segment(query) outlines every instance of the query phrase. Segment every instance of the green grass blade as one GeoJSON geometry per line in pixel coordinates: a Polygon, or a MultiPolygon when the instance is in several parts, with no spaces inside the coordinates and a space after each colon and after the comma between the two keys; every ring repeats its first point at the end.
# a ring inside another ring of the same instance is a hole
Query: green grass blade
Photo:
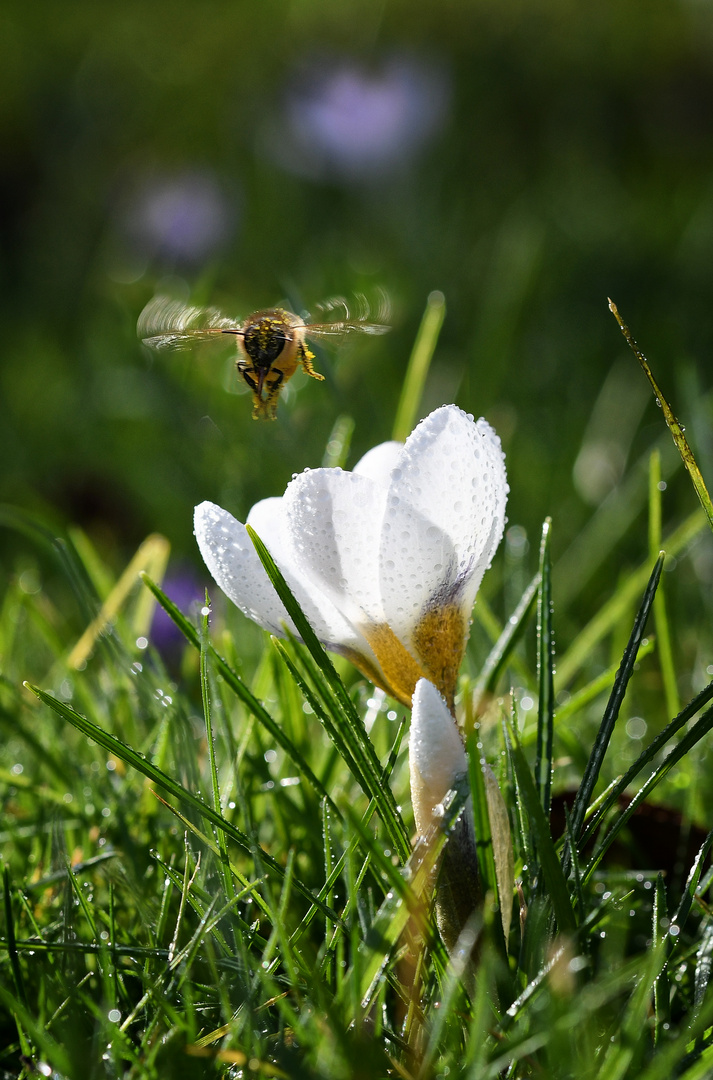
{"type": "MultiPolygon", "coordinates": [[[[674,716],[679,712],[681,707],[673,658],[665,592],[660,584],[654,603],[653,610],[657,647],[668,716],[674,716]]],[[[659,451],[655,450],[651,453],[649,475],[649,554],[653,561],[662,549],[661,519],[662,515],[661,458],[659,451]]]]}
{"type": "Polygon", "coordinates": [[[694,1005],[697,1009],[702,1005],[711,981],[711,976],[713,969],[713,920],[709,917],[705,923],[696,956],[695,987],[694,1005]]]}
{"type": "MultiPolygon", "coordinates": [[[[222,859],[222,853],[219,845],[200,829],[175,807],[156,794],[155,796],[182,824],[185,830],[189,831],[200,840],[206,849],[211,851],[218,859],[222,859]]],[[[251,884],[242,872],[227,858],[226,867],[231,874],[233,879],[238,882],[241,888],[241,895],[246,895],[255,891],[254,899],[265,915],[269,915],[269,909],[256,891],[262,879],[258,879],[251,884]]],[[[231,897],[236,893],[232,885],[230,890],[226,889],[226,895],[231,897]]]]}
{"type": "MultiPolygon", "coordinates": [[[[331,800],[330,796],[301,753],[239,676],[211,644],[209,650],[216,671],[250,712],[267,731],[320,796],[331,800]]],[[[141,578],[166,612],[194,648],[200,653],[201,646],[200,637],[196,629],[177,607],[146,574],[141,574],[141,578]]]]}
{"type": "MultiPolygon", "coordinates": [[[[340,857],[319,893],[317,898],[331,907],[329,899],[334,886],[343,873],[347,860],[356,848],[361,838],[362,832],[358,832],[351,840],[347,849],[340,857]]],[[[403,721],[397,733],[387,764],[385,772],[388,780],[395,765],[405,731],[406,725],[403,721]]],[[[320,909],[314,906],[308,911],[294,935],[296,940],[308,929],[309,925],[320,909]]],[[[372,799],[361,820],[361,825],[365,830],[378,808],[378,799],[372,799]]]]}
{"type": "Polygon", "coordinates": [[[627,342],[637,358],[650,383],[658,403],[662,408],[666,422],[685,467],[688,472],[699,500],[708,520],[709,525],[713,530],[713,504],[682,427],[662,393],[651,371],[647,359],[636,343],[628,327],[622,319],[615,304],[609,299],[609,306],[616,319],[627,342]]]}
{"type": "Polygon", "coordinates": [[[513,765],[523,806],[529,818],[537,849],[537,854],[548,896],[550,897],[560,932],[573,932],[576,928],[576,920],[563,870],[556,852],[551,836],[549,822],[544,812],[537,789],[513,725],[508,720],[508,749],[513,765]]]}
{"type": "Polygon", "coordinates": [[[689,916],[701,877],[704,862],[713,846],[713,828],[705,838],[696,856],[689,872],[679,905],[671,921],[671,925],[669,929],[669,947],[671,952],[679,940],[679,935],[689,916]],[[678,932],[674,933],[674,927],[678,932]]]}
{"type": "MultiPolygon", "coordinates": [[[[659,1044],[664,1026],[669,1022],[670,1014],[670,993],[667,970],[663,969],[654,985],[653,1001],[654,1007],[654,1045],[659,1044]]],[[[655,949],[659,948],[665,936],[662,932],[664,923],[668,924],[666,898],[666,894],[663,879],[663,874],[659,873],[656,880],[652,916],[652,944],[655,949]]]]}
{"type": "Polygon", "coordinates": [[[379,798],[380,814],[400,855],[406,859],[410,850],[408,835],[389,785],[385,781],[383,770],[373,745],[368,736],[344,685],[327,654],[261,539],[248,524],[247,530],[266,571],[324,681],[333,696],[335,707],[334,711],[341,717],[354,754],[362,770],[367,792],[373,797],[379,798]]]}
{"type": "Polygon", "coordinates": [[[375,778],[373,764],[364,752],[364,739],[372,745],[359,720],[359,738],[355,737],[353,725],[344,719],[342,710],[319,677],[319,669],[310,653],[290,636],[290,641],[295,652],[308,672],[314,691],[310,687],[294,663],[283,643],[276,640],[275,647],[287,665],[290,672],[325,728],[336,750],[366,795],[376,800],[377,810],[384,823],[391,841],[403,861],[408,857],[410,847],[403,827],[399,827],[399,819],[386,775],[376,758],[379,776],[375,778]],[[387,791],[396,813],[391,813],[385,796],[387,791]]]}
{"type": "Polygon", "coordinates": [[[649,557],[654,561],[662,547],[662,511],[661,468],[661,454],[657,447],[651,451],[649,462],[649,516],[648,527],[649,557]]]}
{"type": "Polygon", "coordinates": [[[702,1063],[700,1069],[695,1063],[699,1053],[694,1051],[687,1055],[686,1050],[710,1028],[713,1018],[713,996],[711,996],[689,1024],[683,1024],[683,1029],[671,1042],[660,1046],[645,1067],[637,1073],[636,1080],[669,1080],[674,1076],[679,1080],[709,1080],[711,1065],[710,1059],[702,1063]],[[681,1071],[680,1066],[687,1068],[685,1072],[681,1071]]]}
{"type": "MultiPolygon", "coordinates": [[[[540,583],[539,572],[529,584],[512,615],[508,620],[487,658],[475,686],[472,696],[476,715],[483,700],[494,692],[501,674],[507,665],[514,649],[523,634],[532,613],[535,609],[540,583]]],[[[479,600],[476,610],[481,605],[479,600]]]]}
{"type": "Polygon", "coordinates": [[[33,1051],[39,1051],[40,1058],[50,1063],[56,1072],[49,1074],[63,1078],[73,1076],[71,1056],[63,1046],[48,1033],[43,1023],[37,1021],[29,1009],[21,1002],[0,982],[0,1000],[9,1014],[14,1016],[21,1032],[20,1037],[21,1044],[30,1058],[34,1057],[33,1051]],[[33,1045],[28,1045],[28,1039],[33,1045]]]}
{"type": "MultiPolygon", "coordinates": [[[[575,616],[579,598],[592,580],[602,573],[606,565],[615,567],[620,546],[628,535],[640,528],[641,515],[646,511],[649,491],[649,472],[650,452],[648,448],[627,470],[619,482],[603,500],[557,561],[553,568],[553,586],[560,610],[575,616]]],[[[652,444],[662,455],[662,475],[665,480],[671,479],[682,465],[667,432],[663,432],[652,444]]],[[[706,527],[705,514],[697,507],[702,520],[702,528],[706,527]]]]}
{"type": "Polygon", "coordinates": [[[420,1064],[418,1080],[422,1080],[433,1075],[433,1065],[437,1054],[438,1046],[445,1034],[447,1025],[451,1019],[454,1011],[458,1006],[458,996],[462,996],[464,986],[467,982],[470,959],[482,927],[482,915],[478,912],[473,915],[459,937],[458,946],[449,960],[439,999],[439,1008],[431,1025],[426,1049],[420,1064]]]}
{"type": "Polygon", "coordinates": [[[325,449],[321,464],[322,468],[344,468],[348,458],[355,422],[352,416],[343,413],[336,419],[326,443],[325,449]]]}
{"type": "Polygon", "coordinates": [[[571,824],[571,817],[569,811],[565,803],[564,809],[565,815],[565,833],[571,854],[573,889],[574,896],[576,900],[576,909],[581,920],[586,910],[584,895],[582,887],[582,879],[581,870],[577,848],[574,835],[571,824]]]}
{"type": "Polygon", "coordinates": [[[665,947],[661,944],[648,951],[644,968],[639,974],[633,991],[624,1009],[617,1027],[617,1033],[603,1057],[600,1068],[600,1074],[608,1080],[622,1080],[630,1074],[629,1070],[640,1048],[640,1032],[645,1029],[650,1007],[651,995],[665,961],[665,947]]]}
{"type": "Polygon", "coordinates": [[[663,556],[660,556],[651,574],[648,585],[638,612],[600,727],[572,808],[572,830],[577,837],[581,834],[586,810],[590,802],[621,706],[629,681],[634,669],[640,645],[658,584],[663,565],[663,556]]]}
{"type": "MultiPolygon", "coordinates": [[[[207,910],[215,898],[195,883],[186,896],[186,901],[201,921],[205,918],[207,910]]],[[[264,900],[258,891],[262,881],[258,879],[245,887],[232,897],[230,903],[238,902],[247,897],[251,897],[263,910],[266,918],[270,919],[270,913],[264,900]]],[[[249,943],[259,949],[266,944],[265,939],[240,917],[235,914],[233,917],[244,941],[249,943]]],[[[156,864],[161,868],[166,876],[166,881],[171,884],[182,898],[185,888],[185,878],[172,867],[168,865],[156,855],[156,864]]],[[[235,947],[224,939],[217,931],[214,936],[225,958],[229,959],[235,957],[235,947]]],[[[170,950],[156,950],[157,957],[163,959],[164,955],[170,961],[173,955],[170,950]]],[[[188,826],[195,835],[200,835],[194,826],[188,826]]],[[[180,817],[175,808],[171,808],[173,813],[180,817]]]]}
{"type": "MultiPolygon", "coordinates": [[[[110,588],[104,596],[99,590],[97,581],[93,584],[103,601],[96,615],[85,629],[67,657],[67,665],[81,671],[101,638],[106,632],[108,627],[113,626],[136,586],[140,572],[145,570],[161,580],[168,562],[170,546],[166,538],[157,534],[152,534],[143,541],[116,581],[112,581],[110,588]]],[[[137,613],[130,621],[134,635],[148,632],[154,605],[150,597],[141,590],[137,613]]],[[[76,550],[78,539],[81,545],[78,553],[89,576],[94,568],[93,549],[77,530],[73,541],[76,550]]]]}
{"type": "Polygon", "coordinates": [[[547,519],[543,525],[540,555],[537,624],[538,657],[537,664],[539,689],[535,780],[545,816],[549,817],[551,800],[554,697],[553,671],[554,667],[554,643],[552,617],[551,565],[550,554],[551,520],[547,519]]]}
{"type": "Polygon", "coordinates": [[[38,541],[51,552],[56,559],[61,570],[69,582],[76,598],[81,606],[83,618],[88,621],[96,615],[100,605],[100,599],[93,588],[89,577],[71,542],[59,536],[37,517],[15,507],[0,504],[0,525],[6,526],[24,534],[34,542],[38,541]]]}
{"type": "MultiPolygon", "coordinates": [[[[29,939],[15,939],[15,945],[18,951],[36,951],[49,954],[73,954],[101,955],[107,951],[107,946],[104,942],[100,943],[76,940],[68,941],[48,941],[31,938],[29,939]]],[[[162,962],[168,959],[168,950],[154,947],[150,947],[131,944],[125,945],[116,943],[111,946],[110,951],[118,956],[129,959],[134,958],[150,960],[155,959],[162,962]]],[[[5,948],[8,944],[7,939],[0,938],[0,944],[5,948]]],[[[165,866],[158,860],[160,865],[165,866]]]]}
{"type": "MultiPolygon", "coordinates": [[[[222,816],[222,810],[217,768],[213,730],[208,665],[208,598],[206,594],[205,607],[201,625],[200,642],[200,671],[201,693],[209,761],[213,806],[214,810],[222,816]]],[[[221,830],[217,830],[217,837],[219,852],[219,860],[226,896],[230,899],[234,894],[234,879],[231,869],[225,833],[221,830]]]]}
{"type": "Polygon", "coordinates": [[[71,865],[67,862],[66,872],[76,897],[76,901],[83,913],[91,931],[92,935],[97,942],[103,945],[99,937],[95,920],[88,903],[87,899],[82,890],[72,869],[71,865]]]}
{"type": "MultiPolygon", "coordinates": [[[[224,832],[245,851],[252,854],[254,847],[249,837],[210,806],[194,795],[141,754],[78,713],[68,705],[27,682],[26,687],[63,719],[121,760],[154,782],[165,791],[177,798],[186,806],[224,832]]],[[[281,879],[285,869],[271,856],[264,849],[260,849],[261,858],[281,879]]],[[[300,879],[295,878],[295,887],[311,902],[315,901],[313,893],[300,879]]],[[[338,919],[337,915],[325,905],[321,905],[323,911],[331,918],[338,919]]]]}
{"type": "MultiPolygon", "coordinates": [[[[428,831],[426,838],[420,838],[402,874],[405,887],[390,892],[379,909],[366,938],[359,946],[359,984],[357,989],[362,1008],[367,1008],[377,988],[380,976],[384,971],[409,920],[414,917],[420,924],[430,903],[428,889],[431,877],[447,839],[448,833],[462,812],[470,792],[467,778],[463,777],[443,800],[444,817],[428,831]]],[[[340,996],[346,1002],[353,990],[354,978],[350,972],[342,985],[340,996]]]]}
{"type": "Polygon", "coordinates": [[[629,804],[616,819],[604,838],[597,847],[588,864],[584,876],[585,882],[589,879],[618,834],[639,806],[668,774],[671,770],[713,727],[713,707],[706,711],[703,715],[685,735],[638,791],[629,804]]]}
{"type": "Polygon", "coordinates": [[[371,759],[379,772],[380,768],[372,746],[364,736],[363,725],[355,710],[348,693],[332,662],[292,593],[264,543],[250,526],[246,526],[248,532],[266,572],[305,644],[327,686],[344,714],[350,728],[349,735],[355,744],[359,744],[371,759]]]}
{"type": "MultiPolygon", "coordinates": [[[[619,668],[619,664],[613,664],[570,697],[556,710],[554,717],[554,728],[559,731],[561,726],[567,723],[571,716],[576,716],[593,700],[613,685],[619,668]]],[[[639,662],[655,650],[655,640],[647,640],[641,644],[638,656],[639,662]]]]}
{"type": "Polygon", "coordinates": [[[392,439],[401,442],[405,440],[415,425],[425,382],[445,315],[445,298],[441,292],[435,291],[428,296],[426,307],[405,375],[393,429],[392,439]]]}
{"type": "Polygon", "coordinates": [[[338,752],[349,765],[350,769],[365,790],[369,789],[368,767],[360,740],[356,739],[352,724],[345,723],[340,704],[321,678],[321,671],[311,655],[289,631],[287,637],[292,653],[284,642],[278,639],[272,640],[276,651],[287,667],[291,676],[327,730],[338,752]]]}
{"type": "Polygon", "coordinates": [[[699,1038],[695,1041],[694,1048],[691,1052],[683,1057],[676,1067],[676,1080],[709,1080],[713,1072],[713,1036],[709,1032],[705,1038],[699,1038]]]}
{"type": "Polygon", "coordinates": [[[612,784],[604,799],[582,834],[581,842],[583,846],[601,823],[604,817],[615,804],[620,796],[646,766],[650,762],[662,751],[664,747],[683,726],[691,720],[699,710],[713,698],[713,682],[695,696],[687,705],[652,741],[632,764],[625,774],[612,784]]]}
{"type": "MultiPolygon", "coordinates": [[[[334,856],[332,832],[329,815],[329,808],[327,803],[323,800],[322,807],[323,839],[324,853],[325,882],[329,881],[334,868],[334,856]]],[[[325,941],[331,937],[333,930],[333,925],[330,919],[325,919],[325,941]]],[[[334,893],[331,887],[325,895],[325,901],[330,907],[334,907],[334,893]]]]}
{"type": "MultiPolygon", "coordinates": [[[[408,896],[408,884],[402,873],[403,868],[394,865],[389,855],[385,854],[382,844],[374,837],[374,832],[370,831],[358,814],[347,805],[346,813],[354,833],[358,837],[362,851],[366,853],[365,863],[373,863],[376,869],[377,879],[380,875],[383,882],[387,883],[390,888],[403,897],[408,896]]],[[[346,905],[353,906],[355,893],[351,892],[346,905]]],[[[364,866],[359,876],[363,876],[364,866]]]]}
{"type": "Polygon", "coordinates": [[[469,779],[473,811],[473,820],[479,873],[484,894],[491,893],[494,899],[498,899],[498,886],[487,798],[483,773],[484,766],[483,751],[478,732],[473,732],[468,739],[467,747],[469,771],[469,779]]]}
{"type": "MultiPolygon", "coordinates": [[[[500,918],[493,922],[493,927],[496,947],[503,958],[507,957],[507,945],[504,933],[504,922],[509,923],[509,913],[512,900],[512,887],[509,896],[502,896],[497,872],[488,798],[484,773],[486,766],[479,732],[474,730],[468,738],[467,743],[470,788],[472,801],[474,834],[479,876],[482,883],[482,893],[485,898],[489,894],[497,904],[500,912],[500,918]]],[[[501,851],[501,856],[505,858],[505,853],[501,851]]]]}
{"type": "MultiPolygon", "coordinates": [[[[556,676],[556,689],[565,688],[585,664],[600,641],[613,629],[637,598],[650,576],[650,563],[648,559],[626,579],[612,596],[578,635],[565,654],[558,661],[556,676]]],[[[664,545],[667,556],[678,556],[705,527],[707,522],[704,514],[698,507],[666,540],[664,545]]]]}
{"type": "Polygon", "coordinates": [[[9,867],[4,864],[3,871],[4,911],[5,917],[6,940],[13,981],[18,999],[24,1006],[28,1003],[17,949],[15,934],[15,923],[12,905],[12,896],[9,867]]]}
{"type": "Polygon", "coordinates": [[[336,750],[364,792],[374,800],[377,812],[384,822],[391,842],[404,862],[411,849],[401,831],[394,828],[394,818],[384,811],[383,791],[388,788],[389,769],[383,771],[383,781],[374,792],[369,769],[359,742],[352,737],[351,727],[334,719],[330,707],[334,708],[334,701],[324,692],[324,686],[319,679],[319,671],[313,663],[312,658],[290,635],[290,640],[295,652],[309,672],[315,692],[311,689],[294,663],[283,643],[274,638],[275,647],[318,718],[323,725],[336,750]]]}
{"type": "MultiPolygon", "coordinates": [[[[274,638],[273,645],[301,693],[324,728],[340,756],[353,776],[365,792],[369,792],[369,784],[360,765],[355,758],[348,740],[344,738],[344,727],[334,723],[328,708],[324,707],[323,702],[301,673],[285,645],[284,641],[274,638]]],[[[337,814],[341,813],[331,798],[324,797],[326,801],[337,814]]]]}

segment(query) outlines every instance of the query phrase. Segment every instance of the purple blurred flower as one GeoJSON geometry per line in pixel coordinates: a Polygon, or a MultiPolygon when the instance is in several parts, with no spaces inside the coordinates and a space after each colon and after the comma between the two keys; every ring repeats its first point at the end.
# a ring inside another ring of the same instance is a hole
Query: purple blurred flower
{"type": "Polygon", "coordinates": [[[309,68],[294,77],[286,92],[281,132],[270,140],[270,151],[283,167],[303,175],[335,175],[344,179],[359,181],[394,172],[413,156],[442,126],[448,108],[449,80],[443,69],[408,56],[393,56],[369,69],[352,59],[313,60],[309,68]]]}
{"type": "MultiPolygon", "coordinates": [[[[205,594],[206,582],[201,580],[190,566],[178,566],[168,572],[161,585],[163,591],[176,606],[195,623],[199,612],[205,602],[205,594]]],[[[157,605],[155,609],[150,632],[150,641],[167,661],[174,659],[181,652],[185,642],[184,636],[163,608],[157,605]]]]}
{"type": "Polygon", "coordinates": [[[130,199],[124,216],[125,228],[132,243],[141,254],[167,261],[188,264],[201,262],[215,254],[233,234],[235,222],[234,209],[216,178],[208,171],[190,170],[172,175],[154,175],[144,180],[130,199]]]}

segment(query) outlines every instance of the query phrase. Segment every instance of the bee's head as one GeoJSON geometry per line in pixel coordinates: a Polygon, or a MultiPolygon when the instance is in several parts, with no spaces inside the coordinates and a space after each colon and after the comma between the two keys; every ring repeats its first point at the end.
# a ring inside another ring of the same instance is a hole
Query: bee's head
{"type": "Polygon", "coordinates": [[[255,368],[259,371],[267,372],[283,350],[286,342],[293,340],[292,325],[286,314],[278,309],[269,312],[257,313],[244,324],[242,333],[243,345],[246,353],[255,368]]]}

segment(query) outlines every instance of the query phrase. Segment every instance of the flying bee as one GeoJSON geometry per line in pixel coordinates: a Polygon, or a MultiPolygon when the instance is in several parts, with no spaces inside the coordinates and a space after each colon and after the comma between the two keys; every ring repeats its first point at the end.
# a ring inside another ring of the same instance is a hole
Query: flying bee
{"type": "MultiPolygon", "coordinates": [[[[156,296],[145,307],[138,320],[137,333],[146,345],[155,349],[185,349],[202,342],[213,341],[223,335],[233,335],[237,348],[237,371],[253,394],[253,419],[276,419],[277,403],[281,391],[300,365],[306,374],[322,382],[324,378],[312,365],[315,359],[306,342],[307,338],[339,341],[351,333],[383,334],[391,328],[383,322],[369,322],[370,309],[365,297],[357,297],[358,311],[352,314],[344,298],[334,298],[319,306],[323,315],[338,314],[332,321],[310,322],[281,307],[255,312],[241,322],[230,319],[214,308],[193,307],[164,296],[156,296]]],[[[380,319],[389,318],[388,300],[383,293],[378,313],[380,319]]]]}

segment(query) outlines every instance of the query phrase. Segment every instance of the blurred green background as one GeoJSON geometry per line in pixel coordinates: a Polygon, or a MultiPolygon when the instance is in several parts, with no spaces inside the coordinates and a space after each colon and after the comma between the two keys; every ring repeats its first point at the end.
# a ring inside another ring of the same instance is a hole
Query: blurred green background
{"type": "MultiPolygon", "coordinates": [[[[145,535],[156,530],[170,538],[175,567],[199,567],[191,532],[192,505],[211,498],[243,518],[256,499],[281,493],[293,472],[320,464],[335,419],[346,412],[356,420],[350,464],[373,443],[389,438],[408,357],[429,291],[442,290],[449,306],[421,411],[452,401],[496,424],[507,453],[511,495],[512,551],[530,537],[530,569],[534,569],[541,520],[551,513],[562,603],[577,595],[576,621],[595,609],[628,559],[638,563],[646,553],[645,528],[629,529],[645,502],[645,475],[635,464],[657,439],[665,448],[664,473],[675,467],[660,414],[605,304],[611,295],[636,334],[687,430],[705,475],[713,476],[709,358],[713,343],[713,11],[703,0],[570,3],[559,0],[263,1],[46,5],[6,0],[0,13],[0,321],[0,446],[2,501],[46,516],[58,529],[78,523],[119,570],[145,535]],[[393,331],[318,357],[326,385],[297,376],[274,424],[254,423],[225,358],[198,353],[150,355],[135,338],[136,317],[157,288],[165,288],[238,317],[285,299],[308,308],[332,293],[374,292],[383,286],[395,306],[393,331]],[[600,522],[584,548],[570,546],[592,518],[600,522]]],[[[671,522],[693,509],[696,499],[678,471],[663,504],[671,522]]],[[[0,567],[6,577],[25,556],[27,539],[2,529],[0,567]]],[[[700,548],[680,589],[713,580],[712,557],[700,548]]]]}

